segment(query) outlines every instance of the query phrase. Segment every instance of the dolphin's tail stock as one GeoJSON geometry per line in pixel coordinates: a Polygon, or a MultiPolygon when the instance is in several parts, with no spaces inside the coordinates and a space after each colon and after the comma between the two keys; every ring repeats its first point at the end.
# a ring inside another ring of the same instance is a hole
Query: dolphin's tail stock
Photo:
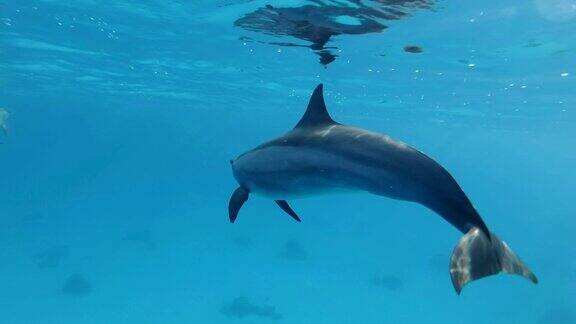
{"type": "Polygon", "coordinates": [[[537,278],[532,272],[509,247],[505,242],[499,239],[496,235],[491,234],[491,240],[478,228],[474,227],[460,239],[452,254],[450,262],[450,270],[452,282],[457,293],[459,294],[464,286],[471,281],[502,272],[513,274],[517,274],[526,278],[534,283],[538,282],[537,278]]]}

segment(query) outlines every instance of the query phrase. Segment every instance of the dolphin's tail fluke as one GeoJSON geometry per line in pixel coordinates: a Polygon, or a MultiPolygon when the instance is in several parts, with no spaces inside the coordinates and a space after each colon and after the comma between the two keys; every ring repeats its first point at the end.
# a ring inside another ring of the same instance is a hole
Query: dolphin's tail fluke
{"type": "Polygon", "coordinates": [[[470,231],[461,238],[453,252],[450,262],[450,270],[452,282],[457,293],[459,294],[464,286],[471,281],[502,272],[513,274],[517,274],[526,278],[534,283],[539,281],[532,272],[509,247],[505,242],[499,239],[496,235],[491,234],[491,240],[478,228],[473,227],[470,231]]]}

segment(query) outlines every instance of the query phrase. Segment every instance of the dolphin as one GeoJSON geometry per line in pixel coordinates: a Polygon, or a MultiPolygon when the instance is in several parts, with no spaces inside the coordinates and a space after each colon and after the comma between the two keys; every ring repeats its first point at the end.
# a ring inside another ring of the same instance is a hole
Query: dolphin
{"type": "Polygon", "coordinates": [[[323,95],[323,85],[319,84],[314,90],[305,113],[293,129],[282,136],[260,145],[230,161],[234,176],[239,185],[230,198],[228,209],[231,223],[235,221],[242,206],[248,199],[250,194],[256,194],[273,199],[280,208],[299,223],[301,219],[286,201],[290,199],[322,193],[345,190],[363,191],[390,198],[419,203],[435,212],[464,234],[458,242],[450,258],[449,267],[452,282],[457,294],[461,293],[462,288],[471,281],[502,272],[520,275],[535,283],[539,282],[535,275],[514,253],[507,244],[491,232],[459,185],[447,170],[424,153],[386,135],[341,124],[333,120],[327,110],[323,95]]]}

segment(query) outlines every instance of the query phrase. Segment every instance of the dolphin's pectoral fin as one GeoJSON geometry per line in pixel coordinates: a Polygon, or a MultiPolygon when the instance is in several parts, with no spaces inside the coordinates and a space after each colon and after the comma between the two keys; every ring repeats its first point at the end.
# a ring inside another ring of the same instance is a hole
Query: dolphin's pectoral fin
{"type": "Polygon", "coordinates": [[[298,222],[301,222],[301,219],[299,217],[292,209],[285,200],[275,200],[275,201],[282,210],[288,214],[294,219],[298,222]]]}
{"type": "Polygon", "coordinates": [[[240,187],[235,190],[230,199],[228,208],[230,221],[232,224],[236,220],[239,211],[243,205],[249,198],[249,191],[242,187],[240,187]]]}
{"type": "Polygon", "coordinates": [[[450,264],[450,270],[452,282],[457,293],[459,294],[464,286],[471,281],[502,272],[519,275],[535,283],[539,282],[537,278],[527,266],[523,263],[519,257],[514,254],[507,244],[492,233],[490,241],[483,231],[477,228],[473,228],[460,239],[451,257],[450,264]]]}

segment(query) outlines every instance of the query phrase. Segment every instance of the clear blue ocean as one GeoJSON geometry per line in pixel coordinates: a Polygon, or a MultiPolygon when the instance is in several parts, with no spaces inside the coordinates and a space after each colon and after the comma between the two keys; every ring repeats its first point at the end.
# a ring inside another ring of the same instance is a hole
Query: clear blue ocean
{"type": "Polygon", "coordinates": [[[311,0],[307,1],[217,0],[172,1],[10,0],[0,2],[0,324],[325,323],[467,323],[576,324],[576,2],[572,0],[443,1],[427,0],[311,0]],[[518,276],[503,274],[473,281],[458,296],[452,286],[448,269],[449,258],[462,233],[422,205],[358,192],[314,196],[289,202],[303,220],[297,224],[267,197],[251,196],[233,225],[228,220],[228,201],[237,184],[228,161],[258,145],[292,129],[304,112],[312,90],[323,82],[326,105],[336,121],[389,135],[425,152],[452,173],[492,231],[504,239],[540,279],[537,286],[518,276]]]}

